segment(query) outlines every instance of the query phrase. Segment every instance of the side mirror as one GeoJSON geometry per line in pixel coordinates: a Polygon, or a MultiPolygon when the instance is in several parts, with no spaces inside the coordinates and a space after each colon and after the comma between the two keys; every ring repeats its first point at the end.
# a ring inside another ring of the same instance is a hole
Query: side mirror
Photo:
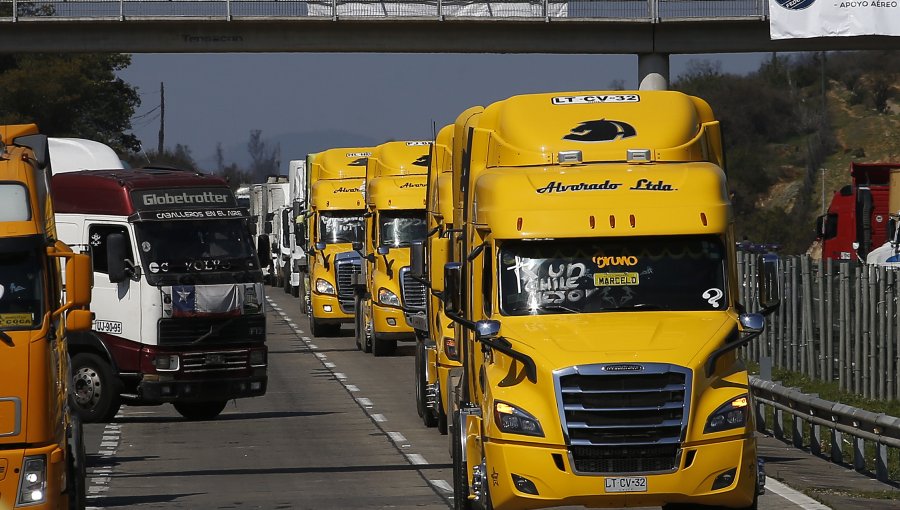
{"type": "Polygon", "coordinates": [[[758,284],[758,299],[763,314],[767,315],[775,311],[780,304],[780,298],[778,284],[778,278],[780,266],[780,260],[778,256],[774,254],[759,255],[757,280],[758,284]]]}
{"type": "Polygon", "coordinates": [[[315,249],[319,251],[323,251],[326,247],[326,243],[322,242],[316,242],[314,246],[315,249]]]}
{"type": "Polygon", "coordinates": [[[425,278],[425,246],[423,241],[414,241],[411,243],[410,256],[410,274],[415,277],[421,278],[425,278]]]}
{"type": "Polygon", "coordinates": [[[258,256],[263,267],[267,267],[268,263],[267,261],[271,258],[271,254],[267,236],[262,235],[257,238],[257,248],[258,256]]]}
{"type": "Polygon", "coordinates": [[[390,248],[386,246],[381,246],[377,247],[376,252],[379,256],[380,255],[384,256],[388,254],[390,250],[390,248]]]}
{"type": "Polygon", "coordinates": [[[826,238],[826,215],[821,215],[816,218],[816,233],[817,237],[826,238]]]}
{"type": "Polygon", "coordinates": [[[107,247],[106,245],[108,272],[109,278],[112,283],[118,283],[127,280],[128,274],[125,260],[127,255],[126,237],[120,233],[112,233],[107,236],[107,247]]]}
{"type": "MultiPolygon", "coordinates": [[[[92,274],[91,260],[89,255],[85,254],[74,254],[68,257],[65,270],[66,274],[66,304],[76,307],[86,307],[90,304],[91,298],[92,274]]],[[[124,275],[124,257],[122,257],[122,270],[124,275]]],[[[120,234],[112,234],[123,238],[125,237],[120,234]]],[[[87,328],[90,329],[90,321],[87,328]]]]}
{"type": "Polygon", "coordinates": [[[765,328],[765,319],[762,314],[754,313],[746,313],[739,316],[739,320],[743,332],[748,333],[762,332],[765,328]]]}
{"type": "Polygon", "coordinates": [[[461,271],[462,268],[460,263],[452,262],[454,263],[447,263],[444,267],[444,289],[443,298],[444,308],[447,313],[457,315],[461,310],[461,280],[462,276],[461,271]]]}
{"type": "Polygon", "coordinates": [[[351,244],[352,250],[356,251],[357,252],[362,252],[363,248],[363,246],[362,242],[358,241],[353,241],[351,244]]]}
{"type": "Polygon", "coordinates": [[[94,317],[94,313],[89,310],[79,309],[73,309],[68,311],[66,318],[66,328],[68,332],[86,331],[91,329],[94,317]]]}
{"type": "Polygon", "coordinates": [[[475,323],[475,336],[477,341],[486,340],[492,340],[499,337],[500,327],[501,325],[499,321],[495,320],[480,320],[475,323]]]}

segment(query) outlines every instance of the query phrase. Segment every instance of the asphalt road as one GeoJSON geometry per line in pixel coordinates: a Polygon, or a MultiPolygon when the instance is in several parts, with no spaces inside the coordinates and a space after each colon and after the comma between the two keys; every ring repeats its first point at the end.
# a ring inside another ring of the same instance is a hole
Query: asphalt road
{"type": "MultiPolygon", "coordinates": [[[[154,407],[123,407],[113,423],[87,425],[89,506],[97,508],[214,509],[445,509],[452,506],[451,470],[447,437],[424,427],[415,410],[413,387],[413,344],[401,344],[395,356],[379,358],[357,351],[350,329],[336,338],[312,338],[297,300],[270,287],[269,342],[269,387],[264,397],[234,401],[216,421],[187,422],[169,405],[154,407]]],[[[775,482],[760,500],[760,508],[768,510],[827,508],[775,482]]]]}

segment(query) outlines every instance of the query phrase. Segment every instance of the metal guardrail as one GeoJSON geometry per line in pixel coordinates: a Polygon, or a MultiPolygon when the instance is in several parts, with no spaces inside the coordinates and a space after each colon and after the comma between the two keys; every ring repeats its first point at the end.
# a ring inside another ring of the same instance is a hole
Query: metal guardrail
{"type": "Polygon", "coordinates": [[[850,406],[821,399],[814,395],[805,394],[793,388],[787,388],[773,382],[751,377],[750,382],[754,399],[757,429],[761,432],[771,434],[778,439],[785,440],[785,412],[790,416],[790,440],[796,448],[807,449],[813,454],[843,465],[852,459],[852,467],[859,472],[869,472],[870,460],[874,465],[874,472],[877,480],[888,483],[898,481],[891,478],[889,466],[890,449],[900,450],[900,418],[870,412],[850,406]],[[844,435],[849,436],[852,447],[852,454],[846,448],[844,435]],[[870,457],[865,443],[870,443],[872,452],[870,457]],[[767,408],[771,408],[773,420],[769,420],[767,408]],[[829,432],[823,436],[823,427],[829,432]]]}
{"type": "Polygon", "coordinates": [[[499,0],[492,1],[440,0],[409,1],[405,0],[94,0],[62,0],[42,1],[0,0],[0,21],[91,21],[194,18],[227,20],[260,18],[273,19],[347,19],[360,20],[409,19],[422,18],[442,21],[450,19],[496,19],[546,21],[568,20],[623,21],[653,23],[671,21],[746,19],[765,19],[768,15],[768,2],[764,0],[499,0]]]}

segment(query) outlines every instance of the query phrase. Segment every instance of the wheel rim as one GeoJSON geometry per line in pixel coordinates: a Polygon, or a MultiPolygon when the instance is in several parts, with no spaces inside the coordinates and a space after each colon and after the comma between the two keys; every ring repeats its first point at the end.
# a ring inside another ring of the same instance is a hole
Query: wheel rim
{"type": "Polygon", "coordinates": [[[97,371],[90,367],[81,367],[74,373],[74,396],[76,404],[84,408],[93,408],[99,401],[102,394],[102,381],[100,376],[97,371]]]}

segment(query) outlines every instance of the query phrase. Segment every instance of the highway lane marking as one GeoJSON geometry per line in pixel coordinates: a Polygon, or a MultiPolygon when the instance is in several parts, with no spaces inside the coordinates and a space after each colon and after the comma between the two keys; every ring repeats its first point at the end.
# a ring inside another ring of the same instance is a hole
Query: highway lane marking
{"type": "Polygon", "coordinates": [[[453,489],[451,485],[446,481],[444,480],[428,480],[431,484],[443,492],[452,493],[453,489]]]}
{"type": "Polygon", "coordinates": [[[326,368],[336,368],[336,367],[335,363],[331,362],[325,362],[323,363],[326,368]]]}
{"type": "Polygon", "coordinates": [[[308,344],[307,344],[310,349],[318,349],[318,346],[314,344],[310,343],[308,344]]]}
{"type": "Polygon", "coordinates": [[[321,353],[314,353],[314,354],[318,359],[323,360],[327,359],[327,357],[325,354],[321,353]]]}
{"type": "Polygon", "coordinates": [[[826,506],[803,494],[787,486],[773,478],[767,476],[765,487],[785,499],[797,505],[804,510],[830,510],[830,507],[826,506]]]}
{"type": "Polygon", "coordinates": [[[398,432],[386,432],[386,433],[394,442],[398,444],[407,443],[407,439],[402,433],[398,432]]]}
{"type": "Polygon", "coordinates": [[[352,385],[348,384],[349,385],[345,385],[345,387],[348,391],[353,392],[358,392],[360,391],[358,387],[356,385],[352,385]]]}
{"type": "Polygon", "coordinates": [[[337,379],[342,381],[347,379],[347,377],[344,373],[334,372],[333,373],[334,377],[337,379]]]}
{"type": "Polygon", "coordinates": [[[426,465],[430,463],[420,454],[416,453],[412,453],[410,454],[404,454],[412,465],[426,465]]]}
{"type": "MultiPolygon", "coordinates": [[[[109,485],[113,471],[112,466],[98,466],[85,473],[87,489],[86,499],[90,500],[93,503],[99,503],[102,498],[109,489],[109,485]]],[[[117,423],[107,423],[101,435],[101,441],[97,453],[104,459],[112,458],[117,454],[117,450],[121,440],[121,424],[117,423]]],[[[124,416],[122,408],[116,415],[116,419],[124,416]]],[[[95,509],[101,507],[95,506],[87,506],[86,509],[95,509]]]]}
{"type": "Polygon", "coordinates": [[[387,420],[387,419],[383,414],[377,413],[376,414],[372,414],[370,415],[373,420],[380,423],[388,421],[387,420]]]}
{"type": "Polygon", "coordinates": [[[356,398],[356,400],[360,405],[361,405],[365,407],[373,407],[373,404],[371,400],[367,398],[363,397],[356,398]]]}

